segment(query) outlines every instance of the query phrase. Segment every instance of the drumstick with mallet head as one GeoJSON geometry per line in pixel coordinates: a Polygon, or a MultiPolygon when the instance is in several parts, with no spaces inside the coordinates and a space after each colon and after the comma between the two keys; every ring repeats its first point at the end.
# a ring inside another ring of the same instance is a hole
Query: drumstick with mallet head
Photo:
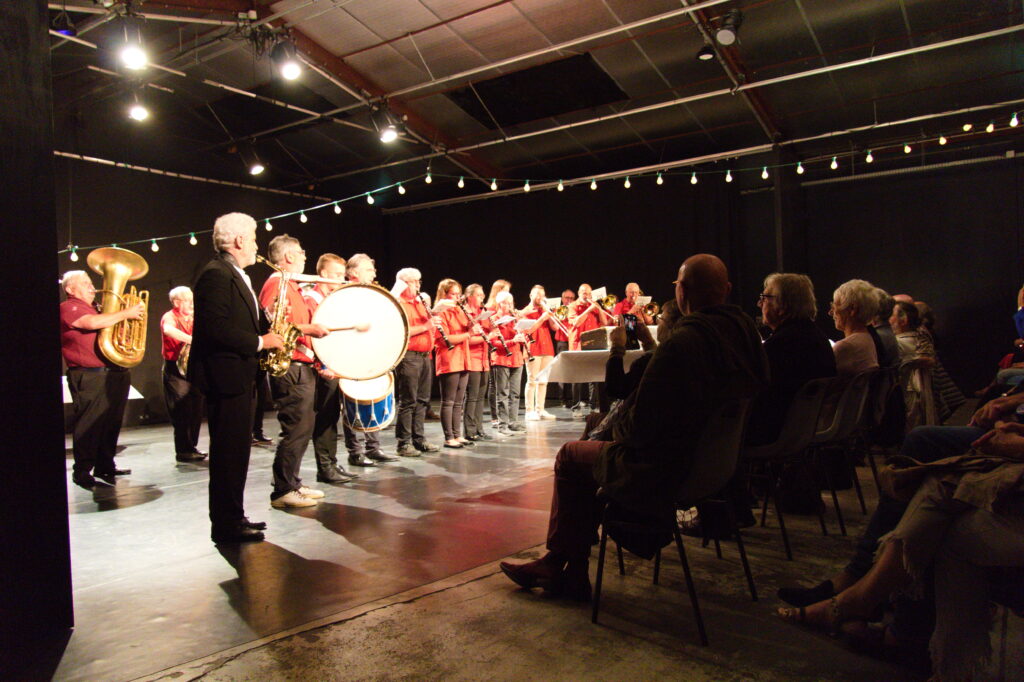
{"type": "Polygon", "coordinates": [[[370,324],[366,322],[362,322],[353,325],[329,328],[326,330],[329,332],[349,331],[354,330],[360,332],[365,332],[369,330],[370,324]]]}

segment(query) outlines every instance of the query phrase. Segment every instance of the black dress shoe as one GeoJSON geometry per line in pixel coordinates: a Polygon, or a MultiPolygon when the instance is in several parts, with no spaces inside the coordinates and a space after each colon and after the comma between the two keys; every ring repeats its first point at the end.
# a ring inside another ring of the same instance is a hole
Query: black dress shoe
{"type": "Polygon", "coordinates": [[[371,452],[366,454],[367,458],[375,462],[390,462],[399,461],[399,458],[394,456],[388,455],[378,451],[376,452],[371,452]]]}
{"type": "Polygon", "coordinates": [[[186,463],[200,461],[204,459],[205,455],[201,453],[189,452],[187,453],[177,453],[175,457],[176,461],[186,463]]]}
{"type": "Polygon", "coordinates": [[[92,490],[97,483],[94,477],[90,474],[86,472],[74,472],[72,475],[72,482],[81,487],[88,490],[92,490]]]}
{"type": "Polygon", "coordinates": [[[778,589],[777,596],[782,600],[796,607],[805,607],[827,599],[835,595],[834,587],[831,580],[826,580],[811,588],[784,587],[778,589]]]}
{"type": "Polygon", "coordinates": [[[126,476],[132,473],[132,469],[119,469],[115,468],[112,473],[116,476],[126,476]]]}
{"type": "Polygon", "coordinates": [[[106,484],[110,486],[116,486],[116,474],[109,472],[102,473],[94,473],[94,485],[101,482],[106,484]]]}
{"type": "Polygon", "coordinates": [[[198,460],[202,460],[208,457],[208,453],[201,451],[197,449],[193,449],[192,454],[195,455],[198,460]]]}
{"type": "Polygon", "coordinates": [[[273,444],[273,441],[265,435],[261,433],[254,433],[252,439],[252,445],[269,445],[273,444]]]}
{"type": "Polygon", "coordinates": [[[259,530],[249,527],[243,524],[240,524],[234,528],[224,529],[216,529],[211,534],[211,538],[215,544],[222,544],[261,541],[265,539],[264,533],[259,530]]]}
{"type": "Polygon", "coordinates": [[[335,467],[334,467],[318,473],[316,479],[319,482],[334,484],[346,483],[352,480],[351,476],[347,476],[335,467]]]}
{"type": "Polygon", "coordinates": [[[248,528],[259,531],[265,530],[267,527],[267,522],[254,522],[250,521],[247,517],[243,517],[242,525],[248,528]]]}
{"type": "Polygon", "coordinates": [[[490,435],[483,432],[480,432],[475,435],[475,439],[481,441],[490,441],[495,439],[490,435]]]}
{"type": "Polygon", "coordinates": [[[353,466],[374,467],[376,466],[376,463],[362,455],[350,455],[348,458],[348,463],[353,466]]]}

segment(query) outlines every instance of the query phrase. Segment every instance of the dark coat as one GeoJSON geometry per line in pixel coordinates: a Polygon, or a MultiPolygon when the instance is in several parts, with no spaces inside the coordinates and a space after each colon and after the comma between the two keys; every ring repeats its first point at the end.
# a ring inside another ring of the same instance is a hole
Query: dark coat
{"type": "Polygon", "coordinates": [[[634,403],[614,430],[614,440],[603,449],[595,464],[594,477],[611,499],[635,512],[657,514],[673,503],[675,495],[691,468],[693,454],[705,424],[713,411],[726,402],[738,399],[750,399],[768,383],[768,363],[753,321],[736,306],[718,305],[705,308],[680,320],[671,337],[657,348],[636,391],[634,403]]]}
{"type": "Polygon", "coordinates": [[[189,377],[205,394],[236,395],[252,389],[258,369],[257,351],[262,325],[253,295],[246,283],[229,260],[230,256],[222,254],[208,263],[198,277],[194,286],[195,316],[192,347],[190,352],[189,377]]]}

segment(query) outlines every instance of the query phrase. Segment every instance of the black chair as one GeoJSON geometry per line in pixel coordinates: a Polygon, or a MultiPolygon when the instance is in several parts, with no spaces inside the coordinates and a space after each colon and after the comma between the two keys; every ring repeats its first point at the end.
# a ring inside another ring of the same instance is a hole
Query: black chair
{"type": "MultiPolygon", "coordinates": [[[[738,463],[744,423],[749,401],[732,401],[721,406],[709,417],[693,454],[691,470],[681,485],[676,498],[676,507],[689,508],[721,491],[734,473],[738,463]]],[[[682,538],[674,509],[667,509],[663,517],[651,523],[641,523],[621,519],[612,505],[606,505],[602,520],[597,573],[593,596],[592,622],[597,623],[600,605],[607,541],[610,533],[646,534],[656,536],[671,535],[677,547],[702,645],[707,646],[708,640],[682,538]]],[[[756,601],[756,593],[742,541],[737,530],[738,543],[741,557],[752,595],[756,601]]]]}
{"type": "MultiPolygon", "coordinates": [[[[809,382],[799,389],[790,406],[779,436],[774,443],[755,446],[744,446],[741,451],[741,459],[751,465],[762,465],[766,470],[767,488],[765,492],[761,514],[761,527],[766,525],[767,508],[770,498],[774,503],[787,559],[792,560],[792,553],[783,515],[779,505],[777,493],[777,481],[783,466],[789,462],[800,461],[815,434],[822,403],[834,378],[821,378],[809,382]]],[[[823,534],[828,534],[823,517],[818,514],[823,534]]]]}

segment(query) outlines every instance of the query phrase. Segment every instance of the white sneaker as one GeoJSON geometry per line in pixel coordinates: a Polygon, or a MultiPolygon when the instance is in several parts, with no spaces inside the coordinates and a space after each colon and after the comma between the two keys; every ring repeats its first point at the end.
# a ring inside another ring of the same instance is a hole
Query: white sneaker
{"type": "Polygon", "coordinates": [[[558,418],[545,410],[543,410],[539,413],[539,417],[544,420],[554,420],[558,418]]]}
{"type": "Polygon", "coordinates": [[[316,506],[317,502],[313,499],[306,496],[297,491],[291,491],[286,494],[271,501],[271,506],[278,509],[287,508],[296,508],[316,506]]]}
{"type": "Polygon", "coordinates": [[[525,421],[540,421],[540,415],[535,411],[527,411],[525,415],[525,421]]]}
{"type": "Polygon", "coordinates": [[[584,414],[582,408],[578,407],[574,407],[571,411],[573,420],[579,420],[584,419],[584,414]]]}
{"type": "Polygon", "coordinates": [[[325,496],[324,492],[314,489],[309,488],[304,486],[299,486],[298,492],[304,496],[313,499],[320,499],[325,496]]]}

